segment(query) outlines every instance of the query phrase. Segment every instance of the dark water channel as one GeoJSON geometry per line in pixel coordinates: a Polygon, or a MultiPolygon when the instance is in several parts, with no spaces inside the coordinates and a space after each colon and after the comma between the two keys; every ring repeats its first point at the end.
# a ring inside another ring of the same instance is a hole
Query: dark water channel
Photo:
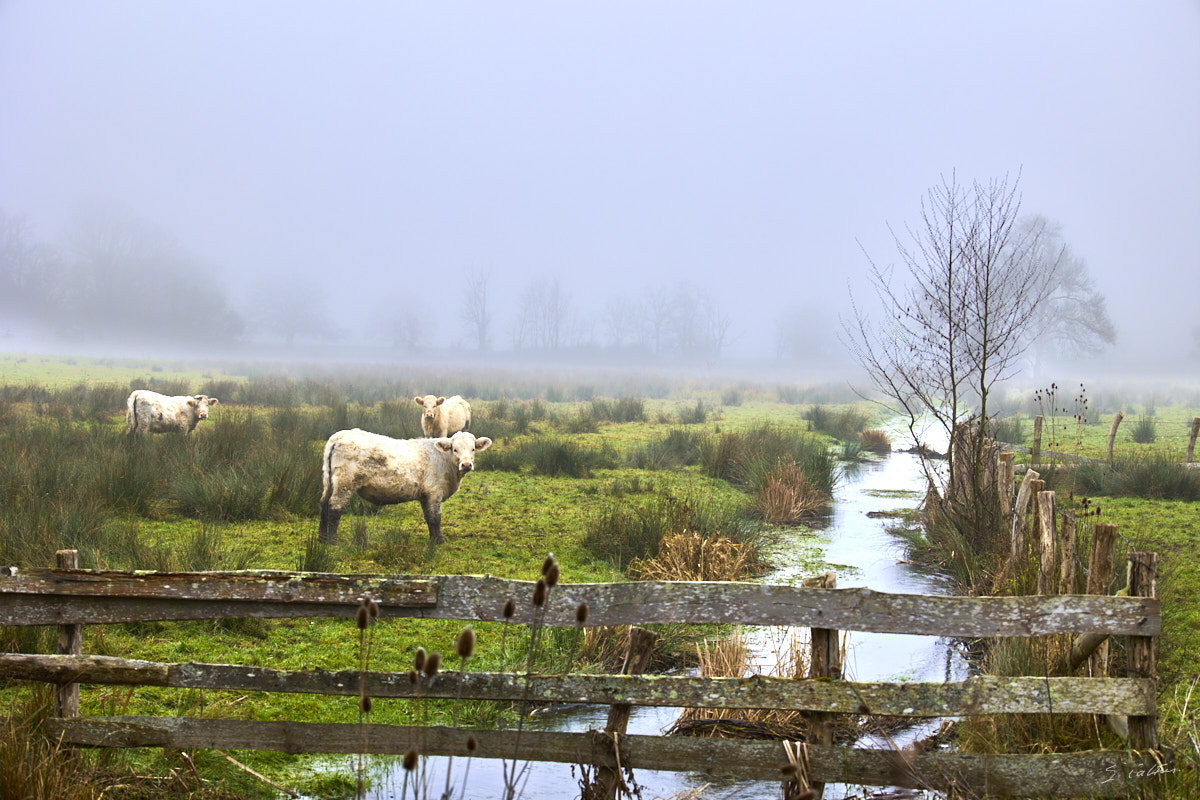
{"type": "MultiPolygon", "coordinates": [[[[951,594],[947,579],[904,563],[903,542],[886,531],[890,520],[867,514],[915,507],[924,493],[925,480],[917,457],[897,452],[879,460],[854,466],[838,484],[831,515],[812,530],[786,535],[773,558],[779,569],[761,580],[767,583],[796,583],[815,574],[812,556],[837,573],[838,588],[867,587],[880,591],[900,593],[951,594]]],[[[845,678],[862,681],[883,680],[939,681],[964,679],[968,670],[963,660],[948,640],[925,636],[852,632],[846,644],[845,678]]],[[[704,786],[703,798],[775,799],[780,796],[779,782],[738,782],[700,774],[647,771],[635,772],[645,798],[669,798],[704,786]]],[[[522,797],[528,800],[545,800],[578,797],[580,786],[569,765],[533,763],[522,797]]],[[[609,707],[575,707],[533,718],[527,727],[544,730],[581,731],[604,728],[609,707]]],[[[472,759],[465,798],[501,798],[503,786],[500,760],[472,759]]],[[[628,729],[629,734],[659,734],[676,720],[679,709],[635,707],[628,729]]],[[[788,634],[777,628],[743,631],[758,653],[759,673],[770,673],[779,644],[788,640],[788,634]]],[[[371,800],[402,798],[402,771],[397,762],[378,776],[371,800]]],[[[891,735],[900,746],[937,728],[934,720],[891,735]]],[[[436,777],[428,796],[437,796],[444,784],[445,758],[430,758],[428,767],[436,777]]],[[[860,786],[827,785],[825,798],[864,796],[860,786]]],[[[861,747],[888,747],[884,740],[862,740],[861,747]]],[[[456,759],[453,779],[461,780],[464,763],[456,759]]]]}

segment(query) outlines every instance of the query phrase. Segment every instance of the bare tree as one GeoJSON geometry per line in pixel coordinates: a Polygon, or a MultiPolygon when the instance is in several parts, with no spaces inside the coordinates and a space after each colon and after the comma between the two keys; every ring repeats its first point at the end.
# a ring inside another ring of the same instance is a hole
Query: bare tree
{"type": "MultiPolygon", "coordinates": [[[[1017,225],[1020,202],[1016,182],[1005,179],[963,186],[953,177],[930,189],[923,201],[920,226],[906,228],[907,237],[892,234],[907,280],[896,281],[894,271],[871,264],[870,277],[882,314],[876,323],[852,299],[855,319],[842,325],[848,345],[890,408],[906,418],[913,438],[922,441],[925,420],[932,420],[943,429],[946,442],[954,442],[958,424],[972,418],[984,425],[989,415],[988,400],[996,383],[1012,376],[1021,354],[1030,346],[1039,308],[1053,293],[1061,257],[1045,254],[1044,229],[1017,225]]],[[[957,453],[952,445],[949,450],[950,468],[945,478],[929,469],[931,482],[955,481],[955,459],[970,458],[976,475],[981,461],[982,438],[976,436],[974,453],[957,453]]]]}
{"type": "Polygon", "coordinates": [[[570,300],[562,288],[558,277],[548,279],[534,279],[528,283],[518,303],[517,313],[510,332],[513,349],[533,349],[549,351],[561,349],[567,345],[570,328],[570,300]]]}
{"type": "Polygon", "coordinates": [[[493,316],[489,303],[488,285],[490,275],[480,272],[473,272],[469,275],[459,316],[460,321],[465,325],[469,335],[469,340],[478,351],[485,351],[490,347],[493,316]]]}
{"type": "Polygon", "coordinates": [[[1039,214],[1022,218],[1018,226],[1020,236],[1038,242],[1030,257],[1040,264],[1057,264],[1056,280],[1047,299],[1035,311],[1034,333],[1038,339],[1033,352],[1052,348],[1068,357],[1097,356],[1116,342],[1116,328],[1106,309],[1106,300],[1096,287],[1084,260],[1074,255],[1064,241],[1061,225],[1051,222],[1039,214]]]}
{"type": "Polygon", "coordinates": [[[15,321],[28,326],[31,331],[44,332],[55,327],[52,320],[61,299],[61,260],[56,250],[49,245],[37,239],[32,224],[23,216],[11,214],[0,208],[0,317],[5,327],[5,334],[10,332],[9,326],[15,321]]]}

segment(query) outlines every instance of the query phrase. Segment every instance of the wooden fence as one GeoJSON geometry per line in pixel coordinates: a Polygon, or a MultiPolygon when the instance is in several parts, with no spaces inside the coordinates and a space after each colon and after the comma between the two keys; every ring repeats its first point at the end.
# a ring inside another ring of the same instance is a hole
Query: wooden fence
{"type": "Polygon", "coordinates": [[[52,729],[67,747],[241,748],[301,753],[404,753],[419,734],[423,755],[465,755],[468,735],[479,744],[472,756],[586,764],[612,775],[619,767],[724,774],[745,779],[778,781],[798,752],[785,742],[628,735],[610,718],[609,731],[573,733],[501,730],[164,717],[78,717],[78,684],[107,684],[359,696],[361,680],[372,698],[464,698],[511,702],[613,704],[616,709],[638,706],[798,709],[817,715],[883,715],[918,718],[1003,714],[1103,714],[1129,717],[1131,749],[1024,755],[996,755],[834,746],[826,736],[806,743],[800,777],[816,786],[831,782],[952,790],[964,788],[994,796],[1120,796],[1132,793],[1156,764],[1154,646],[1161,625],[1160,604],[1154,597],[1154,556],[1132,553],[1132,596],[953,597],[893,594],[857,589],[740,583],[652,582],[559,585],[551,591],[541,624],[575,628],[577,607],[588,604],[587,627],[664,623],[730,623],[813,628],[815,641],[835,642],[839,629],[963,638],[1110,635],[1127,637],[1129,653],[1142,652],[1125,678],[979,676],[946,683],[872,683],[841,680],[830,652],[815,661],[834,666],[832,675],[796,679],[760,676],[742,679],[638,675],[535,675],[447,672],[412,683],[408,673],[277,669],[220,664],[156,663],[80,653],[80,626],[157,620],[326,617],[354,618],[365,597],[377,602],[381,617],[503,622],[506,602],[516,600],[512,623],[534,623],[531,583],[485,576],[371,576],[276,572],[178,573],[92,571],[67,568],[74,551],[63,551],[58,569],[0,570],[0,625],[60,625],[59,654],[0,654],[0,676],[59,684],[60,706],[52,729]]]}

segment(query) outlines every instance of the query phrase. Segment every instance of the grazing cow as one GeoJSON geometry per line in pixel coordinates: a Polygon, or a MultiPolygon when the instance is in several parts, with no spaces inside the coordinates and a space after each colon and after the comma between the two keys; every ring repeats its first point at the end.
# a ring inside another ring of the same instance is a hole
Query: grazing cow
{"type": "Polygon", "coordinates": [[[422,407],[421,418],[422,429],[425,437],[441,438],[450,436],[457,432],[465,430],[470,427],[471,413],[469,403],[458,395],[447,398],[439,396],[428,395],[414,397],[414,401],[422,407]]]}
{"type": "Polygon", "coordinates": [[[323,457],[323,486],[318,537],[321,542],[336,543],[338,526],[344,507],[355,493],[376,505],[389,505],[416,500],[420,502],[432,543],[445,542],[441,530],[441,504],[458,490],[463,476],[474,469],[474,454],[492,445],[492,440],[486,437],[477,438],[469,432],[459,432],[448,438],[395,439],[357,429],[339,431],[328,438],[323,457]]]}
{"type": "Polygon", "coordinates": [[[220,402],[217,398],[204,395],[184,396],[168,396],[147,390],[134,390],[127,399],[126,434],[167,433],[178,433],[189,434],[201,420],[208,419],[209,407],[220,402]]]}

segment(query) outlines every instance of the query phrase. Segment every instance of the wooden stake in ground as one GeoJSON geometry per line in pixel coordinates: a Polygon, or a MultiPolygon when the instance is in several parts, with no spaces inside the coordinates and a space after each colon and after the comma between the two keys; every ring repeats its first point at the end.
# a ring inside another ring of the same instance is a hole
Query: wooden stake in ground
{"type": "Polygon", "coordinates": [[[1053,578],[1056,559],[1055,512],[1055,493],[1051,491],[1040,491],[1037,495],[1037,503],[1040,534],[1040,563],[1038,577],[1037,594],[1042,595],[1049,595],[1053,589],[1053,578]]]}
{"type": "Polygon", "coordinates": [[[1186,463],[1191,464],[1193,461],[1194,449],[1198,434],[1200,434],[1200,416],[1193,419],[1186,455],[1186,463]]]}
{"type": "MultiPolygon", "coordinates": [[[[63,683],[55,689],[55,716],[63,718],[77,718],[80,710],[79,687],[78,683],[63,683]]],[[[62,655],[82,655],[82,625],[77,624],[58,625],[58,633],[57,654],[62,655]]],[[[78,569],[78,552],[74,550],[58,550],[56,554],[56,567],[63,570],[78,569]]]]}
{"type": "MultiPolygon", "coordinates": [[[[1128,592],[1130,597],[1156,597],[1157,553],[1129,553],[1128,558],[1128,592]]],[[[1129,636],[1127,648],[1128,662],[1127,677],[1156,678],[1156,641],[1154,636],[1129,636]]],[[[1130,746],[1137,750],[1158,750],[1157,717],[1153,715],[1131,716],[1128,720],[1130,746]]]]}
{"type": "MultiPolygon", "coordinates": [[[[1113,577],[1115,540],[1118,530],[1118,525],[1107,523],[1097,523],[1093,529],[1086,593],[1093,595],[1103,595],[1109,593],[1113,577]]],[[[1088,674],[1093,677],[1107,677],[1108,644],[1105,640],[1089,658],[1088,674]]]]}
{"type": "Polygon", "coordinates": [[[1114,457],[1114,447],[1115,439],[1119,425],[1123,419],[1123,412],[1118,411],[1114,417],[1107,443],[1107,465],[1112,468],[1114,457]]]}

